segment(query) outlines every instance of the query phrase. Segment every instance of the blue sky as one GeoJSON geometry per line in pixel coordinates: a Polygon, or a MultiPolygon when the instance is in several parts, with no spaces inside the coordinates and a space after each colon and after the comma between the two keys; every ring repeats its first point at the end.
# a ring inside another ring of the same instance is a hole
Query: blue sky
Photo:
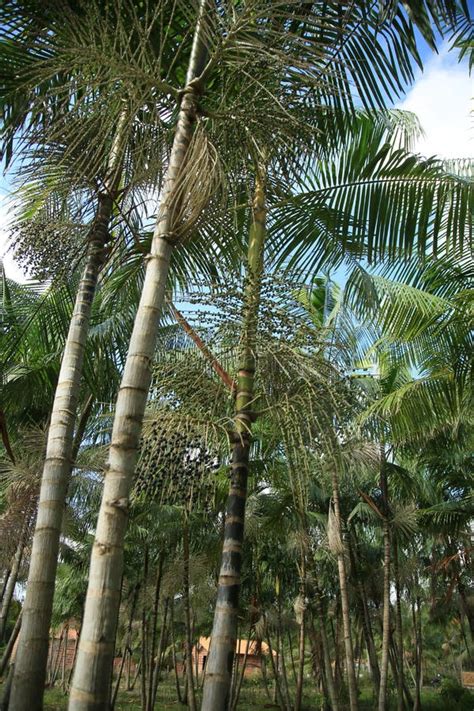
{"type": "MultiPolygon", "coordinates": [[[[397,103],[397,107],[413,111],[418,117],[425,132],[425,137],[417,142],[414,150],[426,156],[438,155],[443,158],[474,158],[474,78],[469,77],[467,63],[458,63],[456,52],[449,52],[449,44],[446,42],[440,46],[439,54],[433,53],[429,47],[422,42],[420,49],[424,65],[424,71],[417,70],[415,81],[402,100],[397,103]]],[[[19,266],[8,252],[8,225],[11,214],[8,203],[8,182],[0,175],[0,256],[3,260],[7,276],[18,281],[24,281],[24,276],[19,266]]]]}

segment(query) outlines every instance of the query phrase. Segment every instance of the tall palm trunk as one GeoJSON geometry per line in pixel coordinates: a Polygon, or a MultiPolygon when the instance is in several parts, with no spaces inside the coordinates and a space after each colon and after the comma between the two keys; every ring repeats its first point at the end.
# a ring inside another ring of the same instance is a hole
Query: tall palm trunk
{"type": "Polygon", "coordinates": [[[300,711],[302,702],[302,698],[304,678],[305,649],[305,645],[306,591],[306,554],[302,550],[300,576],[301,574],[300,595],[302,601],[301,618],[299,622],[299,659],[295,698],[294,711],[300,711]]]}
{"type": "Polygon", "coordinates": [[[201,711],[224,711],[228,707],[235,648],[245,512],[252,421],[254,417],[252,410],[254,401],[255,355],[263,264],[264,243],[266,234],[266,202],[264,177],[257,171],[252,220],[249,237],[242,345],[242,350],[237,379],[235,423],[235,431],[232,446],[232,454],[230,488],[227,503],[223,546],[212,634],[212,642],[207,663],[201,711]]]}
{"type": "Polygon", "coordinates": [[[157,222],[147,263],[142,293],[136,316],[121,384],[117,399],[108,466],[92,553],[83,626],[69,704],[70,711],[87,711],[107,709],[109,700],[111,672],[118,615],[123,562],[123,546],[132,480],[137,458],[139,439],[151,377],[151,367],[172,251],[172,237],[177,227],[179,178],[185,168],[187,151],[193,134],[197,99],[201,87],[196,79],[203,68],[207,54],[204,42],[204,14],[207,8],[207,0],[201,0],[199,17],[195,30],[192,50],[169,163],[165,179],[157,222]]]}
{"type": "Polygon", "coordinates": [[[380,673],[369,611],[367,603],[367,596],[363,580],[361,575],[359,562],[357,552],[357,542],[355,538],[355,532],[352,528],[349,535],[349,548],[354,579],[356,583],[357,595],[360,611],[363,632],[367,649],[370,671],[372,678],[373,686],[376,697],[378,699],[380,680],[380,673]]]}
{"type": "Polygon", "coordinates": [[[189,518],[187,510],[184,515],[183,530],[183,601],[185,617],[185,625],[186,631],[185,642],[187,685],[187,704],[190,711],[195,711],[197,710],[192,659],[192,629],[191,620],[190,597],[189,564],[190,560],[189,537],[189,518]]]}
{"type": "Polygon", "coordinates": [[[383,534],[384,549],[383,588],[383,612],[382,635],[382,646],[380,670],[380,681],[378,705],[378,711],[386,711],[388,672],[390,641],[390,573],[391,555],[390,532],[388,516],[388,486],[385,462],[385,452],[382,444],[381,457],[381,470],[380,485],[382,494],[383,534]]]}
{"type": "Polygon", "coordinates": [[[332,711],[339,711],[339,702],[333,676],[329,647],[329,641],[326,633],[325,620],[321,593],[319,587],[315,586],[315,605],[319,626],[322,650],[323,654],[324,671],[327,689],[332,711]]]}
{"type": "Polygon", "coordinates": [[[404,699],[404,658],[403,635],[403,629],[401,607],[401,593],[399,564],[398,551],[398,545],[396,533],[393,538],[393,566],[396,596],[395,617],[395,626],[397,653],[398,668],[397,681],[397,707],[398,711],[404,711],[405,706],[404,699]]]}
{"type": "Polygon", "coordinates": [[[0,644],[4,637],[8,614],[15,587],[17,582],[20,567],[27,538],[30,520],[30,516],[26,514],[16,551],[15,552],[5,590],[0,611],[0,644]]]}
{"type": "Polygon", "coordinates": [[[415,637],[415,696],[413,708],[413,711],[421,711],[422,665],[422,639],[421,616],[421,601],[418,593],[416,599],[412,601],[412,612],[413,626],[415,637]]]}
{"type": "Polygon", "coordinates": [[[64,351],[52,411],[35,528],[19,643],[15,661],[14,675],[9,708],[13,711],[41,710],[48,655],[48,641],[63,512],[71,472],[74,428],[81,381],[84,354],[93,299],[108,237],[108,229],[121,172],[123,140],[126,116],[122,113],[109,157],[109,163],[103,191],[99,196],[97,214],[89,236],[86,263],[79,285],[64,351]]]}
{"type": "Polygon", "coordinates": [[[358,708],[357,687],[351,630],[349,598],[347,583],[347,579],[345,555],[345,546],[342,534],[342,526],[340,509],[339,488],[339,483],[337,473],[333,468],[332,479],[332,488],[334,508],[334,515],[337,534],[340,543],[337,554],[337,560],[341,601],[345,656],[346,661],[350,707],[350,711],[357,711],[358,708]]]}

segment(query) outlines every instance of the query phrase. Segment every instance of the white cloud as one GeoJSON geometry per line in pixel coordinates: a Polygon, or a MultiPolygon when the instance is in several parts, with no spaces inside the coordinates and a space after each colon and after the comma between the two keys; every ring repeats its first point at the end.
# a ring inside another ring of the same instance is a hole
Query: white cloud
{"type": "Polygon", "coordinates": [[[441,51],[426,63],[424,71],[417,80],[399,107],[416,113],[426,135],[416,143],[415,150],[426,157],[436,155],[443,158],[463,158],[474,157],[474,102],[474,82],[465,63],[458,64],[455,52],[448,53],[448,47],[444,46],[441,51]]]}
{"type": "MultiPolygon", "coordinates": [[[[412,111],[417,114],[425,133],[425,137],[419,140],[414,150],[426,156],[436,155],[443,158],[474,157],[474,82],[469,75],[466,63],[458,64],[454,51],[449,54],[447,44],[442,50],[425,64],[425,69],[398,107],[412,111]]],[[[24,282],[27,278],[8,250],[9,222],[12,212],[12,206],[7,196],[0,196],[0,258],[3,260],[7,277],[24,282]]]]}

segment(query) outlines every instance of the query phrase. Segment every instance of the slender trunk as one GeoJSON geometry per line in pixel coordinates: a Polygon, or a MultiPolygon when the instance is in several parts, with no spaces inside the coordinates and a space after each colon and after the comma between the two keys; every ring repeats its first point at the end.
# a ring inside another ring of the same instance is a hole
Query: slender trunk
{"type": "Polygon", "coordinates": [[[288,679],[284,649],[282,617],[281,587],[279,590],[277,605],[278,638],[279,644],[279,656],[281,667],[281,673],[282,687],[287,711],[290,711],[292,706],[290,697],[288,679]]]}
{"type": "Polygon", "coordinates": [[[50,686],[54,686],[58,674],[60,662],[62,647],[64,639],[64,628],[63,626],[59,640],[57,652],[55,661],[52,667],[52,672],[50,682],[50,686]]]}
{"type": "Polygon", "coordinates": [[[237,679],[235,683],[235,689],[233,692],[232,702],[230,707],[230,711],[236,711],[239,699],[244,676],[247,662],[250,645],[251,641],[250,640],[251,635],[252,625],[250,626],[249,632],[241,668],[240,671],[237,668],[237,679]]]}
{"type": "Polygon", "coordinates": [[[86,263],[79,286],[64,350],[52,411],[35,529],[24,606],[23,621],[15,663],[15,668],[10,701],[10,711],[41,710],[48,655],[48,639],[54,592],[58,553],[64,506],[71,472],[74,428],[81,381],[83,361],[92,305],[99,273],[104,257],[104,247],[108,238],[108,227],[111,217],[120,174],[123,134],[125,115],[122,114],[110,155],[108,171],[104,192],[99,195],[97,215],[90,233],[86,263]]]}
{"type": "Polygon", "coordinates": [[[380,485],[382,496],[382,511],[383,519],[382,523],[384,550],[383,571],[383,610],[382,633],[382,643],[380,673],[380,682],[378,704],[378,711],[386,711],[389,656],[390,642],[390,581],[391,549],[389,519],[388,485],[385,458],[385,451],[383,443],[381,449],[380,485]]]}
{"type": "Polygon", "coordinates": [[[140,586],[137,582],[134,591],[129,619],[122,652],[122,659],[120,669],[111,700],[110,711],[114,710],[119,689],[125,661],[127,653],[129,649],[131,637],[131,633],[140,586]]]}
{"type": "Polygon", "coordinates": [[[20,630],[22,617],[22,611],[20,611],[11,634],[4,651],[2,658],[0,662],[0,677],[3,676],[5,670],[9,661],[17,638],[20,630]]]}
{"type": "Polygon", "coordinates": [[[80,629],[77,629],[76,638],[75,638],[73,655],[72,662],[68,677],[67,684],[68,690],[70,685],[76,660],[77,655],[78,645],[80,634],[80,629]]]}
{"type": "Polygon", "coordinates": [[[315,602],[317,615],[319,624],[324,666],[325,676],[328,693],[331,705],[332,711],[339,711],[339,703],[333,676],[329,647],[329,643],[326,632],[325,621],[321,594],[318,588],[316,588],[315,602]]]}
{"type": "Polygon", "coordinates": [[[268,681],[268,677],[266,667],[266,661],[265,656],[261,650],[260,652],[260,658],[262,679],[267,697],[271,703],[272,699],[268,681]]]}
{"type": "Polygon", "coordinates": [[[7,583],[8,585],[8,580],[10,575],[11,569],[7,567],[8,568],[5,568],[3,572],[2,577],[0,584],[0,605],[2,602],[5,594],[7,583]]]}
{"type": "Polygon", "coordinates": [[[231,376],[226,371],[211,351],[206,345],[197,333],[188,322],[180,311],[172,304],[169,305],[176,319],[186,333],[195,344],[221,380],[232,393],[235,389],[236,385],[231,376]]]}
{"type": "Polygon", "coordinates": [[[0,611],[0,644],[3,640],[7,622],[8,614],[16,585],[26,542],[29,526],[29,516],[27,515],[24,521],[17,548],[12,562],[10,574],[6,586],[0,611]]]}
{"type": "Polygon", "coordinates": [[[163,556],[160,555],[156,578],[151,628],[151,641],[149,658],[148,681],[148,687],[146,711],[152,711],[153,705],[154,671],[155,667],[156,640],[157,628],[157,623],[163,568],[163,556]]]}
{"type": "Polygon", "coordinates": [[[339,629],[340,631],[339,612],[339,600],[336,593],[335,616],[336,614],[335,626],[332,618],[330,622],[332,638],[333,640],[335,659],[334,660],[334,676],[336,688],[342,688],[343,682],[343,666],[341,669],[341,661],[343,662],[340,652],[339,629]]]}
{"type": "Polygon", "coordinates": [[[404,699],[404,659],[403,636],[403,629],[401,607],[401,591],[399,565],[398,550],[398,544],[396,535],[393,536],[393,567],[396,597],[395,612],[395,629],[397,661],[398,670],[397,679],[397,711],[404,711],[405,706],[404,699]]]}
{"type": "MultiPolygon", "coordinates": [[[[237,677],[239,666],[239,650],[236,655],[234,653],[233,665],[231,679],[229,700],[228,709],[230,709],[232,705],[232,701],[234,697],[234,693],[237,677]]],[[[237,640],[241,640],[241,635],[239,627],[239,623],[237,623],[236,636],[237,640]]]]}
{"type": "MultiPolygon", "coordinates": [[[[399,672],[398,665],[398,653],[396,645],[392,635],[391,634],[390,643],[390,650],[389,659],[392,670],[393,678],[397,680],[399,672]]],[[[406,682],[405,676],[404,675],[403,688],[404,708],[411,708],[413,704],[413,700],[408,686],[406,682]]]]}
{"type": "Polygon", "coordinates": [[[413,601],[412,606],[412,610],[413,624],[415,636],[415,698],[413,707],[414,711],[421,711],[422,666],[422,655],[421,606],[420,598],[417,596],[416,601],[413,601]]]}
{"type": "Polygon", "coordinates": [[[14,672],[14,663],[10,664],[7,677],[0,692],[1,692],[0,705],[0,711],[8,711],[12,685],[14,672]]]}
{"type": "Polygon", "coordinates": [[[278,667],[278,641],[277,644],[276,656],[272,647],[272,645],[268,625],[265,617],[264,616],[265,630],[269,651],[269,655],[275,682],[275,694],[276,700],[282,711],[287,711],[286,703],[284,700],[283,694],[281,689],[279,672],[278,667]]]}
{"type": "Polygon", "coordinates": [[[131,671],[132,655],[132,651],[130,647],[128,647],[127,650],[127,667],[126,688],[128,693],[131,689],[131,671]]]}
{"type": "Polygon", "coordinates": [[[174,603],[173,598],[171,599],[170,614],[171,647],[172,653],[172,661],[174,669],[175,681],[176,686],[177,698],[179,704],[183,703],[183,699],[181,690],[178,671],[177,667],[176,648],[176,644],[174,630],[174,603]]]}
{"type": "Polygon", "coordinates": [[[236,632],[242,553],[249,459],[251,439],[251,428],[253,420],[254,384],[256,362],[255,355],[263,262],[264,244],[266,233],[266,200],[263,176],[257,171],[251,228],[249,238],[242,341],[242,350],[237,379],[237,387],[235,403],[235,430],[232,445],[232,458],[230,487],[226,510],[225,529],[217,596],[212,634],[212,643],[208,659],[201,711],[226,711],[229,701],[232,667],[236,641],[236,632]]]}
{"type": "Polygon", "coordinates": [[[190,555],[189,546],[189,528],[188,513],[186,512],[184,517],[183,530],[183,601],[185,617],[186,633],[185,643],[186,649],[186,657],[187,661],[186,668],[188,684],[188,694],[187,699],[189,708],[193,711],[197,710],[194,682],[192,655],[192,650],[193,644],[192,640],[191,617],[189,589],[189,559],[190,555]]]}
{"type": "Polygon", "coordinates": [[[169,598],[166,598],[164,602],[163,618],[155,665],[153,671],[153,684],[150,708],[150,711],[153,711],[156,702],[156,698],[160,675],[162,666],[165,643],[167,636],[167,621],[169,605],[169,598]]]}
{"type": "Polygon", "coordinates": [[[299,638],[299,655],[298,676],[297,681],[295,703],[294,707],[295,711],[300,711],[302,702],[302,698],[304,678],[305,647],[305,642],[306,638],[305,633],[305,612],[302,612],[303,619],[300,625],[299,638]]]}
{"type": "Polygon", "coordinates": [[[91,558],[88,590],[85,607],[83,629],[69,703],[69,711],[102,711],[107,709],[110,691],[109,684],[119,608],[120,587],[123,567],[123,547],[129,504],[129,497],[138,451],[139,440],[151,377],[151,367],[171,257],[173,236],[179,226],[180,177],[185,169],[187,151],[193,134],[196,105],[200,88],[197,77],[204,65],[207,54],[204,42],[204,14],[207,9],[207,0],[200,0],[200,15],[196,24],[192,51],[187,74],[186,89],[183,94],[168,168],[150,254],[147,261],[144,283],[116,405],[108,467],[91,558]]]}
{"type": "Polygon", "coordinates": [[[133,691],[137,682],[139,676],[141,676],[141,658],[138,662],[133,680],[131,685],[130,686],[129,691],[133,691]]]}
{"type": "Polygon", "coordinates": [[[292,671],[293,681],[296,687],[298,680],[298,676],[296,666],[295,657],[293,651],[293,641],[290,629],[288,628],[287,633],[289,648],[291,664],[292,671]]]}
{"type": "Polygon", "coordinates": [[[301,616],[299,634],[299,658],[298,673],[295,698],[294,711],[300,711],[302,702],[302,696],[304,679],[305,647],[305,622],[306,588],[306,569],[305,554],[303,550],[301,560],[301,578],[300,595],[303,602],[303,606],[301,612],[301,616]]]}
{"type": "Polygon", "coordinates": [[[147,609],[147,591],[148,569],[148,563],[149,559],[148,552],[148,546],[145,544],[144,557],[143,586],[142,615],[141,624],[141,675],[140,679],[141,703],[142,711],[146,711],[146,703],[148,662],[148,657],[147,650],[148,646],[147,631],[147,621],[146,617],[147,609]]]}
{"type": "Polygon", "coordinates": [[[460,598],[461,605],[468,621],[471,637],[474,642],[474,606],[468,601],[466,593],[466,587],[460,578],[457,583],[457,587],[460,598]]]}
{"type": "Polygon", "coordinates": [[[342,534],[342,522],[340,510],[339,489],[339,484],[337,474],[333,469],[332,484],[333,491],[334,513],[336,529],[340,543],[340,548],[337,554],[337,560],[340,590],[345,653],[350,705],[350,711],[358,711],[358,697],[351,632],[349,597],[347,582],[345,555],[345,546],[342,534]]]}
{"type": "Polygon", "coordinates": [[[383,526],[384,552],[384,570],[383,593],[383,611],[382,634],[382,644],[380,674],[380,681],[378,705],[378,711],[385,711],[387,699],[388,665],[389,659],[390,631],[390,536],[388,520],[384,517],[383,526]]]}
{"type": "Polygon", "coordinates": [[[363,580],[361,576],[359,562],[357,552],[357,543],[355,539],[355,531],[351,529],[349,537],[349,548],[351,559],[352,568],[354,572],[353,576],[355,580],[363,632],[367,649],[370,671],[372,678],[375,695],[378,699],[380,682],[380,672],[373,634],[371,621],[367,603],[367,596],[363,580]]]}
{"type": "Polygon", "coordinates": [[[69,627],[70,626],[66,625],[65,638],[62,663],[61,678],[61,687],[63,691],[65,691],[66,677],[66,666],[68,646],[69,632],[69,627]]]}

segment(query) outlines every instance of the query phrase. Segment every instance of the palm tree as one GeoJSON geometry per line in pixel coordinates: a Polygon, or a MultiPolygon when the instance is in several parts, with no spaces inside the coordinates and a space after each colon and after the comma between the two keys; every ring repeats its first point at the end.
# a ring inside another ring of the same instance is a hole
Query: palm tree
{"type": "Polygon", "coordinates": [[[95,221],[90,233],[86,263],[79,285],[59,374],[48,433],[48,441],[32,550],[21,632],[15,662],[15,669],[10,702],[11,709],[21,708],[28,704],[30,699],[37,698],[43,687],[48,652],[50,619],[52,608],[59,542],[64,505],[71,471],[74,430],[82,373],[82,366],[94,295],[108,237],[108,226],[111,216],[121,172],[124,116],[120,121],[110,154],[104,185],[104,192],[99,196],[98,210],[95,221]]]}
{"type": "Polygon", "coordinates": [[[130,447],[122,432],[123,428],[131,438],[132,447],[138,430],[131,422],[129,412],[136,411],[141,424],[150,378],[149,359],[153,352],[158,324],[158,315],[165,288],[172,248],[171,238],[178,226],[177,220],[182,199],[180,178],[193,133],[194,111],[200,88],[197,78],[204,67],[207,53],[205,44],[207,3],[202,1],[186,77],[186,88],[181,104],[168,170],[165,178],[157,224],[152,243],[151,257],[147,265],[142,295],[129,348],[129,354],[117,400],[109,467],[105,483],[103,504],[100,511],[91,563],[90,580],[77,661],[70,696],[69,709],[104,707],[108,704],[110,689],[110,672],[113,654],[121,575],[121,550],[114,543],[118,535],[123,540],[128,502],[128,480],[122,481],[121,470],[123,466],[133,467],[136,454],[130,459],[130,447]],[[119,512],[119,529],[110,517],[109,511],[119,512]],[[99,598],[91,593],[98,585],[105,593],[99,598]],[[106,616],[101,611],[105,597],[109,605],[106,616]],[[107,628],[102,629],[108,618],[107,628]]]}
{"type": "MultiPolygon", "coordinates": [[[[148,378],[147,373],[147,360],[152,356],[156,327],[155,315],[159,309],[164,289],[165,272],[158,269],[158,261],[163,260],[165,264],[169,259],[171,252],[169,242],[175,231],[178,221],[178,208],[182,206],[184,193],[192,192],[189,184],[184,185],[184,179],[180,176],[181,183],[178,188],[173,188],[172,183],[178,183],[177,178],[180,168],[185,162],[185,149],[191,138],[192,132],[192,110],[196,107],[198,94],[200,87],[195,75],[200,73],[202,66],[195,66],[188,74],[188,88],[181,103],[180,116],[175,141],[176,149],[170,162],[167,186],[163,200],[164,207],[160,214],[160,229],[157,231],[147,272],[144,290],[145,296],[151,284],[151,297],[149,301],[144,297],[141,310],[137,318],[137,325],[130,349],[130,359],[124,378],[123,393],[119,395],[113,454],[118,455],[119,469],[125,464],[125,475],[129,475],[133,466],[134,456],[129,454],[133,449],[136,436],[135,427],[131,433],[125,424],[130,422],[130,412],[140,425],[146,395],[148,378]],[[131,447],[124,446],[124,433],[132,434],[131,447]],[[135,387],[136,398],[129,398],[130,390],[135,387]],[[144,310],[149,312],[149,320],[142,318],[144,310]],[[185,147],[177,145],[184,136],[185,147]],[[142,367],[136,369],[132,362],[136,365],[139,361],[142,367]],[[124,404],[124,409],[118,406],[124,404]]],[[[119,519],[123,517],[127,497],[126,492],[128,484],[124,484],[124,492],[119,488],[114,490],[112,473],[107,477],[110,484],[104,497],[105,506],[109,506],[113,502],[112,510],[108,511],[110,519],[112,512],[119,519]]],[[[194,43],[199,49],[200,58],[194,56],[190,64],[203,64],[203,43],[202,38],[194,43]]],[[[191,156],[197,159],[200,149],[197,137],[191,148],[196,152],[186,156],[188,165],[192,165],[191,156]]],[[[205,35],[204,23],[199,23],[197,38],[200,32],[205,35]]],[[[98,542],[105,546],[101,551],[107,553],[107,541],[102,541],[98,542]]],[[[207,69],[209,74],[212,68],[212,57],[207,69]]],[[[106,520],[104,511],[101,521],[106,520]]]]}

